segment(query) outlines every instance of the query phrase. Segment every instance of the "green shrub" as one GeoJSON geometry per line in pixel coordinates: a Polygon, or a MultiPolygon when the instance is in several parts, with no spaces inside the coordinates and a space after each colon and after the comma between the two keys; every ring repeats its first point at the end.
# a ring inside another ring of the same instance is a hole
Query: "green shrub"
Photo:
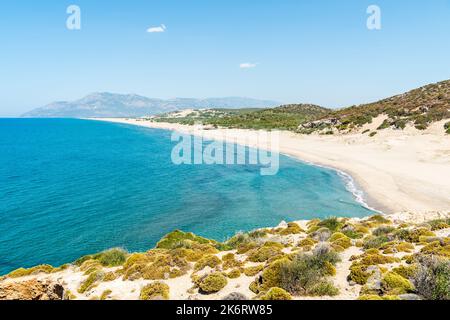
{"type": "MultiPolygon", "coordinates": [[[[193,251],[190,249],[177,249],[171,250],[153,249],[144,254],[142,253],[136,253],[129,256],[122,269],[124,280],[134,280],[142,278],[148,280],[160,280],[168,277],[173,278],[183,275],[189,270],[190,266],[187,260],[193,251]]],[[[206,249],[205,252],[200,252],[206,254],[206,249]]]]}
{"type": "Polygon", "coordinates": [[[330,272],[329,264],[334,265],[339,259],[338,255],[328,247],[324,246],[321,246],[316,248],[313,254],[298,254],[291,262],[282,264],[280,267],[280,274],[279,278],[280,282],[280,287],[295,295],[316,295],[318,291],[314,289],[317,284],[323,281],[324,277],[328,276],[330,272]]]}
{"type": "Polygon", "coordinates": [[[236,260],[235,255],[231,253],[228,253],[222,257],[223,264],[222,265],[223,270],[226,270],[232,268],[237,268],[242,266],[242,262],[236,260]]]}
{"type": "Polygon", "coordinates": [[[370,254],[363,257],[360,262],[364,265],[369,266],[373,265],[386,264],[392,263],[401,261],[400,260],[400,259],[394,257],[386,256],[379,254],[370,254]]]}
{"type": "Polygon", "coordinates": [[[240,245],[245,245],[250,243],[254,243],[255,241],[263,238],[267,236],[267,231],[263,230],[257,230],[247,233],[241,233],[243,232],[238,233],[234,236],[225,242],[225,244],[233,249],[237,249],[240,245]]]}
{"type": "Polygon", "coordinates": [[[333,234],[329,241],[334,245],[337,246],[341,247],[344,249],[351,247],[351,239],[343,234],[341,233],[336,233],[334,234],[333,234]]]}
{"type": "Polygon", "coordinates": [[[170,289],[168,285],[164,283],[160,282],[155,282],[145,286],[141,291],[140,296],[140,300],[167,300],[169,299],[169,295],[170,289]]]}
{"type": "Polygon", "coordinates": [[[358,300],[400,300],[399,297],[390,295],[382,296],[383,297],[376,295],[363,295],[359,297],[358,300]]]}
{"type": "Polygon", "coordinates": [[[315,296],[335,296],[339,294],[339,289],[334,286],[332,282],[328,281],[320,281],[320,282],[312,287],[310,291],[310,295],[315,296]]]}
{"type": "Polygon", "coordinates": [[[366,272],[366,267],[365,267],[361,265],[355,265],[350,267],[350,273],[347,279],[352,281],[360,285],[365,285],[367,282],[372,273],[366,272]]]}
{"type": "Polygon", "coordinates": [[[428,222],[429,225],[430,223],[431,229],[432,231],[441,230],[441,229],[450,228],[450,226],[446,220],[442,219],[437,219],[439,220],[433,220],[428,222]]]}
{"type": "Polygon", "coordinates": [[[423,254],[439,256],[450,258],[450,244],[446,244],[445,242],[437,240],[426,245],[422,248],[420,252],[423,254]]]}
{"type": "Polygon", "coordinates": [[[108,272],[104,274],[106,275],[105,276],[103,280],[103,281],[107,282],[116,280],[120,275],[119,273],[115,272],[108,272]]]}
{"type": "Polygon", "coordinates": [[[333,217],[323,220],[320,222],[318,224],[319,227],[323,227],[327,228],[331,231],[334,232],[339,231],[342,226],[342,224],[337,217],[333,217]]]}
{"type": "Polygon", "coordinates": [[[304,231],[298,224],[294,223],[291,222],[290,224],[289,222],[287,228],[282,229],[279,233],[281,235],[286,235],[303,233],[304,231]]]}
{"type": "Polygon", "coordinates": [[[253,292],[258,293],[261,291],[266,291],[273,287],[281,287],[281,270],[284,265],[290,264],[290,260],[286,258],[282,258],[274,261],[267,266],[263,271],[261,276],[260,283],[255,282],[251,284],[250,288],[253,292]]]}
{"type": "Polygon", "coordinates": [[[114,249],[107,250],[103,252],[93,255],[92,259],[97,260],[105,267],[111,267],[120,266],[124,264],[126,260],[128,254],[124,249],[118,248],[112,248],[114,249]]]}
{"type": "Polygon", "coordinates": [[[373,235],[378,237],[381,236],[387,235],[395,231],[397,229],[391,226],[380,226],[372,232],[373,235]]]}
{"type": "Polygon", "coordinates": [[[96,272],[92,272],[82,283],[78,290],[79,293],[83,293],[91,289],[97,285],[99,284],[97,283],[103,280],[105,273],[101,271],[94,271],[96,272]]]}
{"type": "Polygon", "coordinates": [[[355,230],[349,229],[351,230],[347,230],[343,231],[343,234],[352,239],[359,239],[363,237],[363,233],[359,232],[358,232],[355,230]]]}
{"type": "Polygon", "coordinates": [[[394,272],[387,272],[384,276],[381,283],[382,288],[384,292],[389,293],[395,292],[395,294],[402,294],[415,291],[414,290],[414,288],[410,281],[406,279],[400,275],[394,272]]]}
{"type": "Polygon", "coordinates": [[[221,264],[222,261],[216,256],[214,255],[207,255],[202,258],[195,264],[194,269],[195,271],[199,271],[203,270],[206,267],[214,268],[221,264]]]}
{"type": "Polygon", "coordinates": [[[384,120],[382,124],[376,129],[379,130],[380,130],[388,128],[391,126],[391,122],[388,120],[384,120]]]}
{"type": "Polygon", "coordinates": [[[380,248],[385,244],[391,240],[388,237],[384,236],[379,236],[374,238],[373,237],[369,237],[369,238],[365,240],[363,245],[364,249],[379,248],[380,248]]]}
{"type": "Polygon", "coordinates": [[[224,288],[227,284],[228,283],[226,278],[222,273],[216,272],[211,274],[207,275],[200,280],[198,284],[202,292],[207,294],[212,293],[218,292],[224,288]]]}
{"type": "Polygon", "coordinates": [[[264,268],[264,266],[263,265],[259,265],[257,266],[256,266],[244,268],[243,273],[247,276],[249,277],[254,276],[261,272],[264,268]]]}
{"type": "Polygon", "coordinates": [[[54,269],[51,265],[40,265],[28,269],[20,268],[16,270],[15,270],[8,274],[8,277],[13,278],[17,278],[27,276],[29,275],[33,275],[41,273],[52,273],[54,269]]]}
{"type": "Polygon", "coordinates": [[[307,238],[303,239],[299,241],[298,246],[303,247],[311,247],[315,245],[316,243],[317,242],[310,238],[307,238]]]}
{"type": "Polygon", "coordinates": [[[112,291],[108,289],[104,291],[103,292],[101,296],[100,295],[100,300],[106,300],[108,297],[112,292],[112,291]]]}
{"type": "Polygon", "coordinates": [[[409,266],[401,265],[398,267],[396,267],[392,269],[392,271],[399,275],[400,275],[405,278],[408,279],[413,277],[417,271],[417,266],[409,266]]]}
{"type": "Polygon", "coordinates": [[[284,289],[276,287],[273,287],[266,293],[262,296],[261,295],[261,300],[268,300],[272,301],[281,300],[292,300],[292,296],[287,292],[284,289]]]}
{"type": "Polygon", "coordinates": [[[114,248],[96,254],[83,256],[74,262],[74,265],[81,266],[90,260],[98,261],[102,266],[107,267],[111,267],[120,266],[124,264],[129,254],[124,249],[118,248],[114,248]]]}
{"type": "Polygon", "coordinates": [[[418,259],[419,263],[418,270],[412,277],[412,281],[418,294],[429,300],[450,300],[450,261],[447,259],[443,259],[435,257],[421,256],[418,259]]]}
{"type": "Polygon", "coordinates": [[[333,233],[329,239],[329,242],[333,242],[339,239],[347,237],[342,233],[340,232],[336,232],[334,233],[333,233]]]}
{"type": "Polygon", "coordinates": [[[409,242],[413,243],[417,243],[420,241],[420,237],[423,236],[435,236],[435,234],[429,230],[425,228],[417,228],[410,230],[406,229],[402,229],[398,230],[395,234],[399,239],[409,242]]]}
{"type": "Polygon", "coordinates": [[[241,273],[239,269],[234,269],[226,274],[228,278],[233,279],[239,278],[241,275],[241,273]]]}
{"type": "Polygon", "coordinates": [[[386,219],[383,215],[379,214],[378,215],[374,215],[369,218],[368,221],[374,222],[380,224],[390,224],[391,222],[390,220],[386,219]]]}
{"type": "Polygon", "coordinates": [[[268,260],[277,256],[281,256],[282,252],[278,247],[272,246],[262,246],[261,248],[255,249],[250,252],[248,256],[248,260],[252,262],[264,262],[268,260]]]}
{"type": "Polygon", "coordinates": [[[416,247],[412,244],[407,242],[402,242],[396,245],[395,244],[395,248],[400,252],[408,252],[406,253],[412,252],[415,248],[416,247]]]}
{"type": "Polygon", "coordinates": [[[181,246],[179,245],[184,243],[182,242],[186,240],[193,242],[196,242],[202,244],[211,244],[216,245],[217,243],[213,241],[207,239],[196,235],[192,233],[186,233],[180,230],[176,230],[164,236],[157,244],[155,248],[162,249],[174,249],[181,246]]]}

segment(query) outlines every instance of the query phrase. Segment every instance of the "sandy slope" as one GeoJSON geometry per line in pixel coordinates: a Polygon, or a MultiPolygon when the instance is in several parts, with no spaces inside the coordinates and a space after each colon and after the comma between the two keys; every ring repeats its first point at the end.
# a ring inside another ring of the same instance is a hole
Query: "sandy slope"
{"type": "MultiPolygon", "coordinates": [[[[373,207],[386,212],[413,212],[417,214],[440,211],[445,212],[450,211],[450,136],[445,135],[443,128],[444,121],[436,123],[425,131],[419,131],[413,128],[409,127],[402,131],[388,129],[379,131],[375,137],[370,137],[366,134],[357,133],[353,134],[328,136],[314,135],[301,135],[289,132],[276,132],[279,136],[279,149],[281,153],[293,156],[302,160],[339,169],[351,175],[366,193],[368,203],[373,207]]],[[[253,138],[254,131],[250,130],[230,129],[221,129],[207,130],[201,127],[196,127],[131,119],[96,119],[100,120],[148,127],[174,130],[203,136],[207,138],[224,140],[266,149],[270,148],[266,139],[257,140],[253,138]]],[[[374,129],[378,122],[382,121],[381,117],[362,129],[374,129]]]]}

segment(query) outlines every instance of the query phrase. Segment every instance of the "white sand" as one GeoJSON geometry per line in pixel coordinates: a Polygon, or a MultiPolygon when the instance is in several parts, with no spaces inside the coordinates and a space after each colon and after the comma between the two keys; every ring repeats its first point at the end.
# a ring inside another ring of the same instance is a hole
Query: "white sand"
{"type": "MultiPolygon", "coordinates": [[[[290,132],[279,131],[279,149],[281,153],[292,156],[302,160],[334,168],[349,174],[366,193],[366,200],[369,205],[386,213],[401,212],[413,212],[424,217],[450,211],[450,136],[444,133],[443,126],[445,120],[432,125],[425,131],[419,131],[408,126],[404,131],[387,129],[379,131],[377,135],[373,137],[359,133],[329,136],[319,135],[301,135],[290,132]]],[[[131,119],[95,119],[105,121],[156,128],[172,130],[198,135],[202,135],[207,138],[223,140],[226,132],[227,141],[234,140],[240,144],[267,149],[267,141],[256,141],[252,139],[253,130],[229,129],[220,129],[208,130],[198,127],[131,119]]],[[[382,122],[382,116],[363,129],[372,129],[378,122],[382,122]]]]}

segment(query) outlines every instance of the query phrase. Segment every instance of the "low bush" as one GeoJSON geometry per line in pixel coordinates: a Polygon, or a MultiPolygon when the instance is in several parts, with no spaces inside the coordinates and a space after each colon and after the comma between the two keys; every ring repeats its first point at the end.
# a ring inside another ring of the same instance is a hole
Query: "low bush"
{"type": "Polygon", "coordinates": [[[264,268],[264,266],[263,265],[259,265],[257,266],[256,266],[244,268],[243,272],[246,276],[251,277],[256,275],[261,272],[264,268]]]}
{"type": "Polygon", "coordinates": [[[15,270],[8,274],[8,277],[13,278],[17,278],[26,276],[31,275],[33,275],[41,273],[52,273],[54,269],[51,265],[40,265],[28,269],[22,268],[15,270]]]}
{"type": "Polygon", "coordinates": [[[363,245],[364,249],[380,248],[385,244],[391,240],[387,237],[383,235],[382,236],[372,237],[366,237],[368,238],[364,240],[364,244],[363,245]]]}
{"type": "Polygon", "coordinates": [[[384,236],[389,234],[395,231],[397,229],[391,226],[380,226],[372,232],[373,235],[378,237],[380,236],[384,236]]]}
{"type": "Polygon", "coordinates": [[[347,279],[348,281],[352,281],[360,285],[365,285],[371,274],[372,273],[366,272],[366,267],[361,265],[355,265],[350,267],[350,273],[347,279]]]}
{"type": "Polygon", "coordinates": [[[98,254],[94,255],[92,259],[97,260],[105,267],[110,267],[121,266],[126,260],[128,253],[123,249],[119,248],[115,248],[113,249],[107,250],[98,254]]]}
{"type": "Polygon", "coordinates": [[[195,271],[199,271],[203,270],[207,266],[213,269],[214,268],[220,265],[222,261],[216,256],[214,255],[207,255],[202,258],[194,265],[194,269],[195,271]]]}
{"type": "Polygon", "coordinates": [[[241,271],[238,269],[233,269],[233,270],[227,273],[226,276],[231,279],[235,279],[240,277],[241,275],[241,271]]]}
{"type": "Polygon", "coordinates": [[[196,242],[202,244],[210,244],[215,245],[218,243],[213,241],[196,235],[192,233],[187,233],[179,230],[175,230],[165,236],[157,243],[156,248],[161,249],[173,249],[181,247],[185,247],[183,245],[189,244],[191,242],[196,242]]]}
{"type": "Polygon", "coordinates": [[[395,294],[395,295],[413,292],[414,288],[410,281],[398,274],[394,272],[390,271],[385,274],[381,282],[382,291],[388,294],[395,294]]]}
{"type": "Polygon", "coordinates": [[[78,290],[79,293],[84,293],[89,290],[98,285],[98,282],[102,281],[104,277],[104,272],[100,271],[93,271],[81,284],[81,285],[78,290]]]}
{"type": "Polygon", "coordinates": [[[292,222],[287,224],[289,225],[285,228],[280,230],[279,234],[282,235],[299,234],[305,232],[298,224],[292,222]]]}
{"type": "Polygon", "coordinates": [[[339,231],[343,224],[340,221],[337,217],[333,217],[323,220],[320,222],[318,224],[319,227],[323,227],[327,228],[331,231],[334,232],[339,231]]]}
{"type": "Polygon", "coordinates": [[[333,283],[329,281],[320,281],[320,282],[313,286],[310,291],[310,295],[315,296],[335,296],[339,294],[339,289],[335,287],[333,283]]]}
{"type": "Polygon", "coordinates": [[[398,262],[401,260],[395,257],[385,256],[381,254],[368,254],[361,259],[360,262],[363,265],[369,266],[373,265],[386,264],[398,262]]]}
{"type": "Polygon", "coordinates": [[[398,267],[396,267],[391,270],[397,274],[398,274],[407,279],[409,279],[413,277],[417,271],[417,266],[413,265],[409,266],[401,265],[398,267]]]}
{"type": "Polygon", "coordinates": [[[263,245],[265,246],[260,247],[249,252],[248,256],[248,260],[252,262],[264,262],[270,259],[281,255],[283,253],[282,252],[278,247],[274,246],[267,246],[263,245]]]}
{"type": "Polygon", "coordinates": [[[392,222],[388,219],[383,216],[384,215],[379,214],[378,215],[374,215],[369,218],[368,221],[373,222],[377,224],[391,224],[392,222]]]}
{"type": "Polygon", "coordinates": [[[83,265],[86,261],[91,260],[98,261],[102,266],[107,267],[114,267],[123,265],[128,257],[128,253],[124,249],[120,248],[114,248],[96,254],[90,255],[85,256],[79,259],[74,262],[75,265],[79,266],[83,265]]]}
{"type": "Polygon", "coordinates": [[[112,291],[108,289],[104,291],[103,292],[100,297],[100,300],[104,300],[109,299],[107,298],[111,295],[112,291]]]}
{"type": "Polygon", "coordinates": [[[424,256],[420,256],[418,259],[418,268],[412,277],[412,281],[418,294],[429,300],[450,300],[450,260],[436,257],[424,256]]]}
{"type": "Polygon", "coordinates": [[[149,284],[142,288],[140,295],[140,300],[167,300],[169,299],[169,295],[170,289],[168,285],[164,283],[160,282],[156,282],[149,284]]]}
{"type": "Polygon", "coordinates": [[[292,300],[292,297],[288,292],[281,288],[276,287],[272,287],[268,292],[261,296],[260,300],[268,300],[272,301],[281,300],[292,300]]]}
{"type": "Polygon", "coordinates": [[[398,230],[395,234],[399,239],[412,243],[417,243],[420,241],[420,237],[423,236],[435,236],[435,234],[431,231],[426,228],[416,228],[411,230],[407,229],[402,229],[398,230]]]}
{"type": "Polygon", "coordinates": [[[228,283],[226,278],[222,273],[216,272],[211,274],[210,274],[203,277],[199,280],[198,285],[202,293],[204,293],[208,294],[218,292],[224,288],[227,284],[228,283]]]}
{"type": "Polygon", "coordinates": [[[444,241],[435,241],[426,245],[422,248],[420,252],[423,254],[430,255],[434,255],[443,257],[450,258],[450,243],[448,244],[444,241]]]}
{"type": "Polygon", "coordinates": [[[338,255],[328,247],[324,245],[317,247],[313,254],[301,254],[296,256],[291,262],[282,264],[280,267],[280,287],[295,295],[317,295],[319,291],[315,286],[319,283],[323,282],[325,277],[330,274],[330,263],[332,267],[339,259],[338,255]]]}
{"type": "Polygon", "coordinates": [[[436,219],[438,220],[433,220],[428,222],[429,225],[430,223],[431,229],[432,231],[441,230],[441,229],[450,228],[450,225],[449,225],[447,220],[441,219],[436,219]]]}

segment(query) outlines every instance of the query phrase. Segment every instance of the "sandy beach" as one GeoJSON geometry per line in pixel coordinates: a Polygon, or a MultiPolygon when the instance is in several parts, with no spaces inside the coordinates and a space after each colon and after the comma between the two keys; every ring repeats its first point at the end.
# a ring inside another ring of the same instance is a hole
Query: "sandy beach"
{"type": "MultiPolygon", "coordinates": [[[[350,175],[364,192],[364,200],[369,206],[385,213],[397,213],[402,212],[406,215],[412,212],[417,219],[424,219],[431,214],[448,213],[450,208],[450,137],[442,131],[443,122],[437,122],[422,132],[409,126],[404,131],[387,129],[379,131],[376,136],[372,137],[359,133],[367,129],[374,129],[384,120],[382,117],[363,127],[358,133],[342,135],[303,135],[278,130],[280,152],[307,162],[334,168],[350,175]]],[[[102,118],[97,120],[170,130],[202,136],[209,139],[225,140],[253,147],[269,149],[268,141],[254,139],[254,131],[238,129],[206,129],[200,126],[189,126],[177,124],[155,122],[138,119],[102,118]]]]}

